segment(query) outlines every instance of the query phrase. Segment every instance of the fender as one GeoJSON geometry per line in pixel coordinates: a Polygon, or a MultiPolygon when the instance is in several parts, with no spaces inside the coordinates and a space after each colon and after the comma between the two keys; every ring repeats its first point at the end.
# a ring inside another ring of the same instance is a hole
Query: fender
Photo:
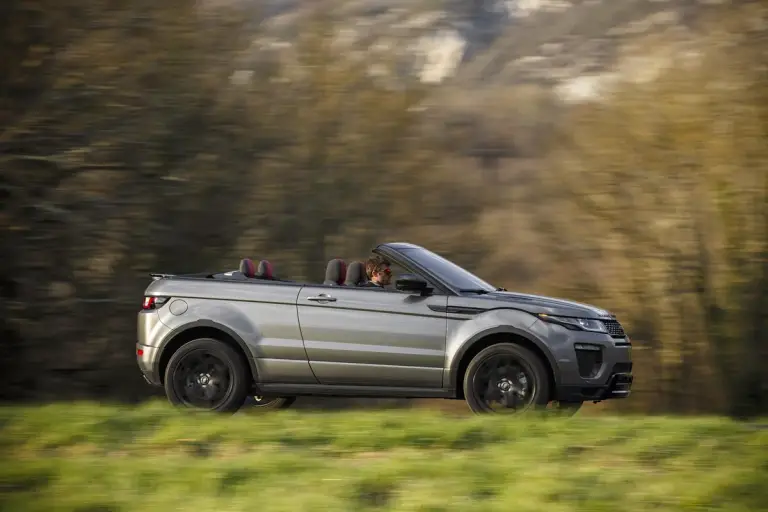
{"type": "Polygon", "coordinates": [[[463,343],[457,351],[452,359],[450,367],[450,375],[449,380],[454,389],[459,389],[462,384],[458,382],[458,371],[460,363],[467,352],[478,341],[488,336],[498,334],[512,334],[524,338],[537,346],[546,357],[553,374],[556,386],[560,385],[560,374],[558,366],[550,350],[544,341],[529,331],[516,328],[511,326],[504,325],[489,328],[476,333],[463,343]]]}
{"type": "Polygon", "coordinates": [[[257,381],[257,377],[258,373],[253,354],[248,347],[244,340],[232,329],[214,321],[203,319],[184,324],[171,331],[162,339],[159,349],[159,356],[155,358],[153,365],[153,373],[157,378],[157,382],[161,381],[162,377],[159,373],[159,366],[165,351],[170,342],[179,335],[191,329],[204,327],[218,330],[226,334],[236,342],[244,354],[248,362],[254,381],[257,381]]]}

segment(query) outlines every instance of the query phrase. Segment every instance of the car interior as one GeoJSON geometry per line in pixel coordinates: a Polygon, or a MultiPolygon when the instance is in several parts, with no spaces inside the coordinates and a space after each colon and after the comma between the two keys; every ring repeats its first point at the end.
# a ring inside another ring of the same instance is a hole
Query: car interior
{"type": "MultiPolygon", "coordinates": [[[[368,282],[365,269],[365,263],[361,261],[354,261],[348,264],[344,259],[335,258],[327,262],[325,276],[322,284],[329,286],[352,287],[364,287],[368,282]]],[[[220,273],[206,274],[206,277],[215,279],[260,280],[288,283],[295,283],[296,281],[281,278],[277,276],[271,262],[265,259],[260,260],[257,266],[251,258],[245,258],[240,261],[238,270],[229,271],[220,273]]],[[[385,287],[385,289],[390,289],[392,285],[385,287]]],[[[393,271],[397,267],[393,264],[393,271]]]]}

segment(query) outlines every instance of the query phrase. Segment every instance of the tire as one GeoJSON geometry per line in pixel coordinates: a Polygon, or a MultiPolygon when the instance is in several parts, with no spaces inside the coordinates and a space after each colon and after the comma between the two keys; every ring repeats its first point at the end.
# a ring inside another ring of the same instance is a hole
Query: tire
{"type": "Polygon", "coordinates": [[[249,405],[258,410],[284,409],[289,407],[296,401],[296,397],[282,397],[266,396],[254,395],[249,398],[249,405]]]}
{"type": "MultiPolygon", "coordinates": [[[[520,413],[533,408],[538,409],[547,405],[550,394],[550,386],[548,372],[540,358],[528,349],[512,343],[499,343],[483,349],[470,361],[464,376],[463,387],[465,399],[470,409],[476,413],[491,413],[496,412],[485,399],[485,395],[491,398],[507,396],[508,403],[521,404],[521,408],[514,407],[514,413],[520,413]],[[506,366],[499,370],[491,371],[491,367],[499,361],[506,366]],[[525,375],[525,381],[519,379],[520,371],[514,372],[515,364],[525,375]],[[487,384],[484,383],[486,373],[490,373],[487,384]],[[519,395],[525,389],[524,398],[519,395]]],[[[502,410],[508,413],[513,409],[508,406],[502,410]]]]}
{"type": "Polygon", "coordinates": [[[184,344],[172,355],[165,371],[164,386],[168,399],[173,405],[225,413],[234,413],[242,407],[251,387],[250,373],[245,360],[238,352],[224,342],[209,338],[202,338],[184,344]],[[207,394],[206,398],[213,398],[210,403],[204,404],[201,395],[207,394]]]}

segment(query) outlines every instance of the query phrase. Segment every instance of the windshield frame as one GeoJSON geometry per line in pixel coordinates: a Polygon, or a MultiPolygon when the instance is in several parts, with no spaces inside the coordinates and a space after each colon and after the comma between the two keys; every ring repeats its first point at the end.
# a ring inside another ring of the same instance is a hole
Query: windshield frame
{"type": "Polygon", "coordinates": [[[445,288],[456,295],[462,295],[462,290],[469,289],[477,289],[492,292],[497,290],[497,288],[459,265],[435,252],[419,246],[395,247],[385,245],[378,248],[383,251],[391,252],[408,262],[408,267],[412,267],[429,280],[437,281],[445,288]],[[447,268],[437,271],[428,260],[436,260],[447,268]],[[470,286],[460,286],[463,284],[470,284],[470,286]],[[418,256],[414,257],[415,252],[418,256]]]}

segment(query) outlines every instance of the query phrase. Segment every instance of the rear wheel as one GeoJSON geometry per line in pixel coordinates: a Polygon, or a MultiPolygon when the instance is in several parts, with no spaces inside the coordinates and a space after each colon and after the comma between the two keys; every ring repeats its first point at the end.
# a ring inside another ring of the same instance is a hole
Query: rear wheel
{"type": "Polygon", "coordinates": [[[167,397],[172,404],[197,409],[220,412],[234,412],[241,408],[249,392],[251,381],[247,365],[242,356],[226,343],[210,338],[193,340],[179,348],[171,357],[165,372],[164,385],[167,397]]]}
{"type": "Polygon", "coordinates": [[[290,407],[295,401],[297,397],[280,397],[260,395],[255,395],[251,397],[252,401],[252,406],[258,409],[284,409],[290,407]]]}
{"type": "Polygon", "coordinates": [[[465,398],[471,410],[476,413],[518,413],[533,408],[547,406],[549,394],[549,380],[547,370],[539,357],[528,349],[512,343],[500,343],[486,348],[477,354],[470,362],[465,373],[463,385],[465,398]]]}

